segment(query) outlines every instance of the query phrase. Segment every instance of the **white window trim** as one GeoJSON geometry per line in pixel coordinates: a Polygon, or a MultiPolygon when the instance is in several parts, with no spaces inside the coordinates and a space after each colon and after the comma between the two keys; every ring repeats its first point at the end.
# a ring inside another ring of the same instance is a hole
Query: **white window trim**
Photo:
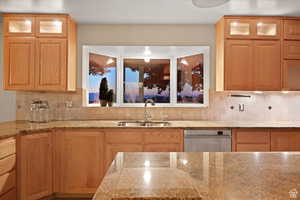
{"type": "MultiPolygon", "coordinates": [[[[151,56],[151,59],[170,59],[170,103],[156,103],[154,107],[208,107],[209,103],[209,88],[210,66],[210,48],[207,46],[198,46],[202,48],[194,54],[203,53],[204,57],[204,64],[203,68],[204,72],[204,89],[203,93],[204,97],[204,101],[203,104],[191,103],[177,103],[177,58],[180,57],[190,56],[192,54],[186,55],[175,55],[171,57],[155,57],[151,56]]],[[[116,98],[116,103],[113,104],[114,107],[143,107],[145,103],[124,103],[123,98],[124,98],[123,69],[123,60],[126,58],[144,59],[144,57],[138,56],[122,56],[121,49],[117,56],[108,51],[104,54],[110,56],[117,58],[117,78],[116,89],[117,93],[116,98]]],[[[101,104],[88,104],[89,97],[88,92],[89,84],[88,79],[89,53],[96,53],[103,54],[103,52],[98,52],[91,46],[85,45],[83,46],[82,61],[82,87],[85,92],[83,94],[83,107],[99,107],[101,104]]],[[[188,47],[193,47],[191,46],[185,46],[188,47]]]]}

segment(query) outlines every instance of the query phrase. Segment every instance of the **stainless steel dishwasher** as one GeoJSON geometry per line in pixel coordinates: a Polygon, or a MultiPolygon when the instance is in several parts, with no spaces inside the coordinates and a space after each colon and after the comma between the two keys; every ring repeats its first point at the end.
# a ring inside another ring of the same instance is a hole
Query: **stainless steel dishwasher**
{"type": "Polygon", "coordinates": [[[184,133],[184,151],[187,152],[231,152],[231,130],[185,130],[184,133]]]}

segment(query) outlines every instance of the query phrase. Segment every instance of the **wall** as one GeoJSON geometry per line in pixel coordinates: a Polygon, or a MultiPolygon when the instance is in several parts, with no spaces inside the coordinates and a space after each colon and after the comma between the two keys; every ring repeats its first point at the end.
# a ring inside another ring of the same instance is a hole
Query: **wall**
{"type": "MultiPolygon", "coordinates": [[[[215,47],[214,25],[78,25],[78,74],[77,87],[81,88],[81,70],[82,45],[206,45],[211,47],[211,59],[210,82],[211,86],[210,95],[210,104],[208,108],[149,108],[154,119],[160,120],[164,119],[169,120],[211,120],[262,121],[271,121],[300,120],[300,93],[295,92],[287,94],[275,93],[265,93],[261,95],[250,93],[251,98],[234,98],[230,96],[231,92],[215,92],[215,63],[214,59],[215,55],[215,47]],[[241,113],[238,109],[239,104],[245,104],[245,111],[241,113]],[[230,109],[232,105],[235,109],[230,109]],[[267,108],[271,106],[271,111],[267,108]]],[[[51,109],[52,118],[56,120],[81,119],[112,119],[116,120],[133,119],[143,119],[144,113],[144,108],[82,108],[82,92],[79,88],[76,93],[59,93],[17,92],[17,120],[29,119],[29,105],[33,99],[38,98],[49,101],[51,109]],[[64,106],[66,101],[73,101],[73,108],[68,109],[64,106]]]]}
{"type": "Polygon", "coordinates": [[[2,23],[2,19],[0,16],[0,122],[15,120],[16,110],[16,93],[14,92],[3,91],[3,44],[2,23]]]}

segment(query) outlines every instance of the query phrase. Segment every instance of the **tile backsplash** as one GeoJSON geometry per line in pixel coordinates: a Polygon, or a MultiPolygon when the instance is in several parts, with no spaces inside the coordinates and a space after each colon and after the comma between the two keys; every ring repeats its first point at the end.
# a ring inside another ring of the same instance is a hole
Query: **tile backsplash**
{"type": "MultiPolygon", "coordinates": [[[[258,94],[242,92],[216,92],[210,89],[209,103],[209,107],[190,108],[166,107],[148,108],[154,120],[214,120],[229,121],[233,120],[242,121],[283,121],[300,120],[300,92],[292,92],[287,94],[283,94],[279,92],[267,92],[262,94],[258,94]],[[251,96],[250,98],[246,97],[232,97],[231,94],[247,94],[251,96]],[[242,113],[239,109],[239,105],[244,105],[244,110],[242,113]]],[[[134,120],[143,119],[144,115],[144,108],[126,107],[82,107],[82,90],[78,88],[77,92],[71,93],[45,92],[17,92],[16,105],[17,104],[16,115],[17,120],[28,120],[30,115],[29,108],[33,99],[49,100],[50,110],[52,120],[95,120],[99,119],[106,120],[120,120],[129,119],[134,120]],[[70,107],[70,102],[73,105],[70,107]]]]}

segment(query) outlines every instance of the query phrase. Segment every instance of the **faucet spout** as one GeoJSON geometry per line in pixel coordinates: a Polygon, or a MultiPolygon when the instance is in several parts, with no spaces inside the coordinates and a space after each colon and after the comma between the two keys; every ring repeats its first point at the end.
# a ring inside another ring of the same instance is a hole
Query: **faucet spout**
{"type": "Polygon", "coordinates": [[[150,99],[148,99],[145,101],[144,110],[144,120],[145,122],[149,122],[150,121],[152,117],[150,113],[147,111],[147,106],[149,102],[153,107],[155,104],[154,100],[150,99]]]}

